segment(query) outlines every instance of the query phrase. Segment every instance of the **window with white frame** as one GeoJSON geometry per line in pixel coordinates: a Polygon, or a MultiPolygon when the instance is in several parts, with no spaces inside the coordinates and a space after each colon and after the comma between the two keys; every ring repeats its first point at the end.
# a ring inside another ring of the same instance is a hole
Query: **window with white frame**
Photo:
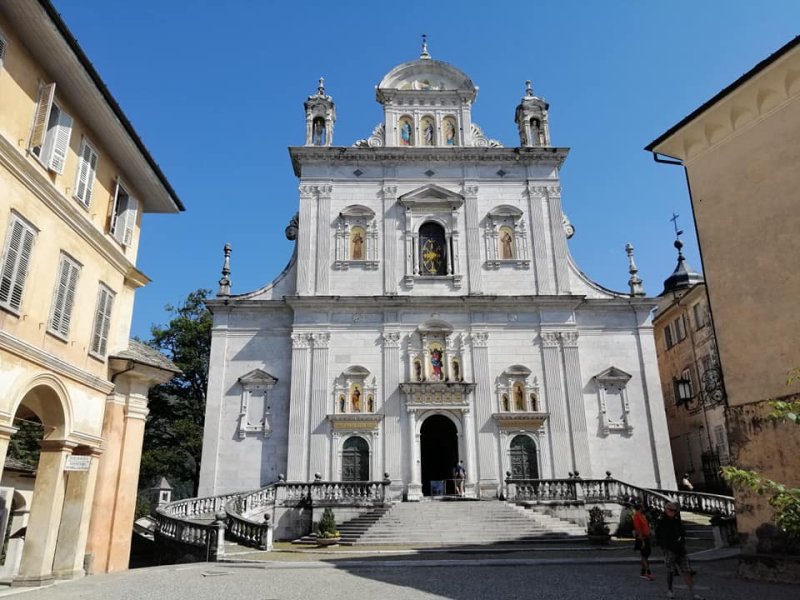
{"type": "Polygon", "coordinates": [[[266,439],[272,432],[271,421],[271,393],[278,380],[270,374],[260,369],[255,369],[239,378],[242,393],[240,403],[240,410],[237,435],[242,440],[249,434],[259,434],[266,439]]]}
{"type": "Polygon", "coordinates": [[[83,138],[81,147],[79,161],[74,188],[74,198],[87,207],[90,205],[93,185],[94,183],[98,159],[97,153],[88,140],[83,138]]]}
{"type": "Polygon", "coordinates": [[[101,282],[98,291],[97,303],[90,347],[91,353],[102,357],[106,356],[108,336],[110,328],[111,316],[115,293],[101,282]]]}
{"type": "Polygon", "coordinates": [[[360,267],[368,269],[376,269],[378,265],[378,230],[374,211],[366,207],[358,205],[351,205],[342,210],[337,221],[337,226],[335,242],[335,258],[334,269],[347,269],[351,267],[360,267]]]}
{"type": "Polygon", "coordinates": [[[135,198],[131,196],[122,182],[118,179],[116,183],[115,198],[111,217],[110,234],[121,244],[125,246],[129,246],[133,239],[133,234],[136,223],[138,204],[135,198]]]}
{"type": "Polygon", "coordinates": [[[627,384],[633,376],[613,366],[594,376],[597,387],[599,398],[600,420],[601,431],[603,435],[608,435],[613,432],[627,434],[633,429],[630,423],[630,403],[628,397],[627,384]]]}
{"type": "Polygon", "coordinates": [[[73,119],[67,114],[63,110],[55,99],[55,83],[40,86],[30,143],[30,150],[46,168],[59,174],[63,174],[72,129],[73,119]]]}
{"type": "Polygon", "coordinates": [[[39,231],[16,213],[12,213],[6,238],[0,271],[0,305],[16,312],[20,309],[25,282],[31,257],[34,239],[39,231]]]}
{"type": "Polygon", "coordinates": [[[491,268],[499,268],[505,265],[510,265],[517,268],[529,268],[530,262],[525,225],[522,211],[514,206],[503,205],[495,208],[488,213],[485,222],[484,233],[486,256],[486,265],[491,268]]]}
{"type": "Polygon", "coordinates": [[[67,254],[62,252],[60,257],[58,275],[56,282],[51,313],[48,326],[48,331],[60,337],[66,338],[69,334],[71,317],[81,265],[67,254]]]}

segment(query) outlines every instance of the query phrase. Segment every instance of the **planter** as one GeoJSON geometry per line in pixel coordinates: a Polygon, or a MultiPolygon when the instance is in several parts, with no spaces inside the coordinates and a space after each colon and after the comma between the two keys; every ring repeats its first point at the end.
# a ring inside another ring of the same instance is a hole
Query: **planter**
{"type": "Polygon", "coordinates": [[[341,541],[341,537],[334,537],[322,538],[318,537],[316,540],[318,547],[324,547],[336,545],[341,541]]]}

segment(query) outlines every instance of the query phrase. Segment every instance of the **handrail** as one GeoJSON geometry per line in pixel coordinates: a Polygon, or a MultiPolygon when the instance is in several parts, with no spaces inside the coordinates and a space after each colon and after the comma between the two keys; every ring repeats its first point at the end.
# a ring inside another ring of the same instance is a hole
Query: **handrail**
{"type": "Polygon", "coordinates": [[[228,503],[225,508],[227,515],[226,521],[228,535],[236,541],[246,546],[259,548],[263,550],[268,549],[269,544],[267,535],[272,526],[270,513],[266,513],[260,522],[247,517],[246,513],[275,505],[277,484],[273,483],[263,488],[239,495],[228,503]]]}
{"type": "Polygon", "coordinates": [[[654,491],[669,497],[672,502],[678,503],[682,510],[695,513],[715,516],[734,517],[736,513],[735,508],[735,501],[733,497],[729,496],[690,491],[674,490],[665,490],[659,489],[654,491]]]}

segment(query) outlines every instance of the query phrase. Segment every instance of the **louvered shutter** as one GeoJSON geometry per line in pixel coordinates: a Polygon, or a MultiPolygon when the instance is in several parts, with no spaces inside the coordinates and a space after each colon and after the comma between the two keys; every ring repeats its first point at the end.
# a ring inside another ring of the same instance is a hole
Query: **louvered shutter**
{"type": "Polygon", "coordinates": [[[125,208],[119,204],[124,203],[127,196],[118,178],[116,184],[115,195],[111,215],[110,234],[122,244],[122,238],[121,229],[122,231],[121,210],[125,208]]]}
{"type": "Polygon", "coordinates": [[[131,244],[137,216],[138,204],[135,198],[129,196],[124,223],[125,224],[123,238],[123,244],[127,246],[131,244]]]}
{"type": "Polygon", "coordinates": [[[79,272],[79,267],[70,260],[66,256],[62,255],[61,259],[59,276],[54,299],[50,326],[50,330],[63,336],[68,336],[72,310],[76,291],[79,272]]]}
{"type": "Polygon", "coordinates": [[[63,174],[72,129],[73,119],[62,110],[59,109],[57,121],[54,129],[52,145],[52,151],[49,163],[49,168],[59,174],[63,174]]]}
{"type": "Polygon", "coordinates": [[[110,326],[111,314],[114,296],[111,292],[101,285],[98,294],[97,308],[92,338],[91,348],[94,353],[105,356],[107,347],[107,342],[110,326]]]}
{"type": "Polygon", "coordinates": [[[35,114],[30,146],[33,149],[39,148],[38,154],[41,158],[41,146],[43,146],[47,132],[47,128],[54,97],[55,83],[40,87],[36,112],[35,114]]]}
{"type": "Polygon", "coordinates": [[[97,155],[89,143],[84,139],[81,151],[81,158],[76,180],[75,189],[75,197],[86,206],[90,205],[92,189],[95,177],[97,162],[97,155]]]}
{"type": "Polygon", "coordinates": [[[35,233],[15,217],[10,225],[3,265],[0,274],[0,302],[16,310],[20,308],[24,284],[26,277],[35,233]]]}

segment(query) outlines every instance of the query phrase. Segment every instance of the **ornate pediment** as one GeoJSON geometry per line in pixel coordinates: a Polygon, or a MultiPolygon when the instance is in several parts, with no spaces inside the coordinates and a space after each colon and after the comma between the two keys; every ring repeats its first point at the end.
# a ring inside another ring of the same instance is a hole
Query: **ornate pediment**
{"type": "Polygon", "coordinates": [[[594,379],[600,384],[604,386],[610,384],[615,384],[623,386],[633,377],[629,374],[616,367],[612,366],[602,372],[594,376],[594,379]]]}
{"type": "Polygon", "coordinates": [[[264,386],[273,386],[277,383],[278,379],[266,372],[260,369],[255,369],[237,379],[243,387],[264,386]]]}
{"type": "Polygon", "coordinates": [[[403,206],[410,209],[421,208],[436,208],[453,209],[461,207],[464,201],[464,197],[441,186],[434,184],[429,184],[407,193],[399,197],[398,201],[403,206]]]}

